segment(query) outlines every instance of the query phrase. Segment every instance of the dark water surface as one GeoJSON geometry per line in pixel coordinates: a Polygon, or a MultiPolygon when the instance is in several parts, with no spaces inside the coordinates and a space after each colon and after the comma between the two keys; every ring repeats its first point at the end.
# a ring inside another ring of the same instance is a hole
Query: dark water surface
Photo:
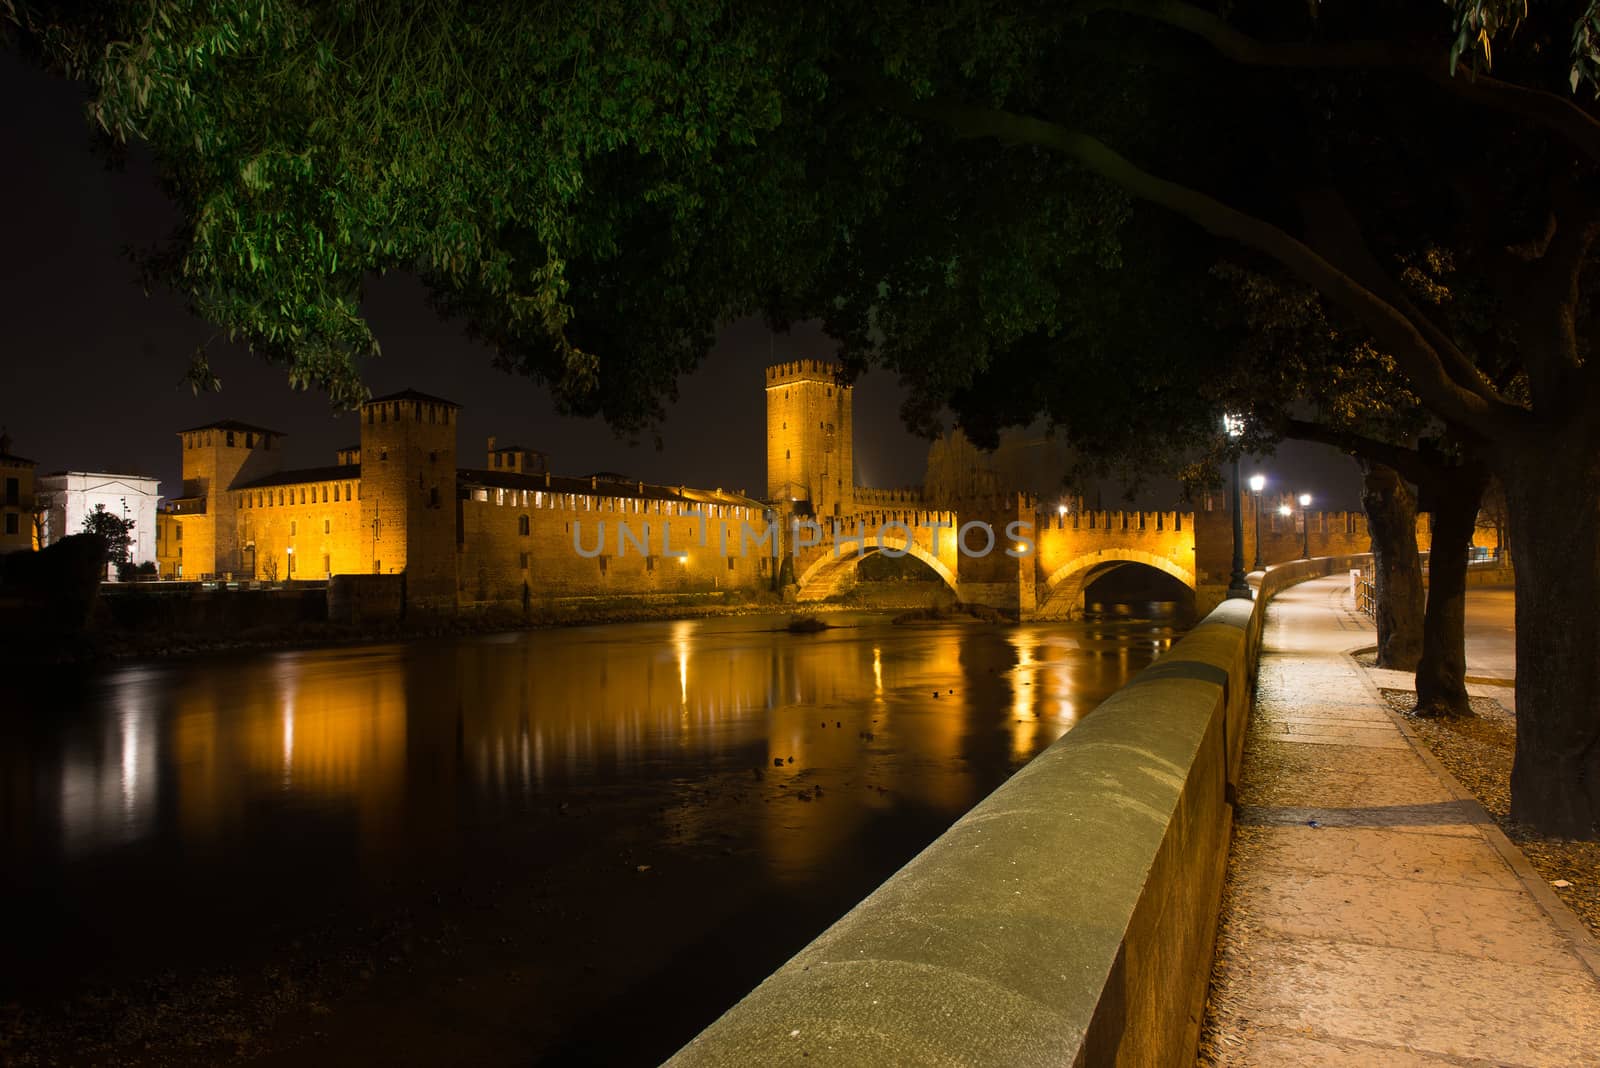
{"type": "Polygon", "coordinates": [[[14,1003],[5,1038],[9,1051],[106,1061],[256,1059],[274,1062],[652,1063],[671,1052],[1171,644],[1179,629],[1167,606],[1144,606],[1100,622],[1004,627],[975,624],[895,626],[879,615],[830,616],[836,630],[791,636],[780,616],[616,625],[356,648],[279,652],[125,666],[97,674],[43,674],[9,691],[0,720],[0,1004],[14,1003]]]}

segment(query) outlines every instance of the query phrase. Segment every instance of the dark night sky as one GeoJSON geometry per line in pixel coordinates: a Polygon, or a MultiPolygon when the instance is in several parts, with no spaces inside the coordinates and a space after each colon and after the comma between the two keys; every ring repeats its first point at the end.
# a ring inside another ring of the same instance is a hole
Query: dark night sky
{"type": "MultiPolygon", "coordinates": [[[[161,239],[175,219],[145,159],[136,153],[123,170],[109,170],[91,151],[81,88],[31,68],[9,53],[0,53],[0,98],[13,103],[0,122],[0,159],[10,160],[0,178],[10,210],[0,271],[0,312],[5,324],[0,376],[0,422],[9,427],[15,452],[39,461],[41,470],[92,469],[153,473],[171,496],[179,491],[179,453],[174,431],[220,418],[236,418],[288,432],[288,465],[331,464],[335,448],[359,438],[354,415],[334,416],[321,394],[291,391],[282,372],[226,344],[212,346],[212,365],[224,384],[221,393],[195,395],[180,380],[192,352],[214,333],[167,291],[145,296],[123,251],[161,239]]],[[[492,368],[488,352],[431,312],[416,281],[394,274],[369,289],[365,306],[385,353],[366,367],[367,384],[378,394],[411,386],[461,403],[460,463],[481,465],[486,435],[546,450],[557,473],[617,470],[650,481],[764,491],[764,409],[761,368],[773,359],[831,355],[832,344],[814,327],[774,336],[757,320],[729,325],[699,371],[680,382],[680,395],[661,430],[663,448],[631,446],[598,421],[558,417],[544,388],[492,368]]],[[[921,481],[927,444],[905,432],[896,413],[903,392],[881,371],[859,381],[855,400],[857,474],[863,485],[898,486],[921,481]]],[[[1359,482],[1352,462],[1325,449],[1290,444],[1263,465],[1333,508],[1358,507],[1359,482]]],[[[1171,506],[1174,491],[1162,488],[1147,503],[1171,506]]]]}

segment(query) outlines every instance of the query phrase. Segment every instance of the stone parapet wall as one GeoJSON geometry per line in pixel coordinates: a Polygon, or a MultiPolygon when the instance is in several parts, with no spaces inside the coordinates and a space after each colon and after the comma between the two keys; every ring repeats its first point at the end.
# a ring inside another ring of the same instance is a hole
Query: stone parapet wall
{"type": "MultiPolygon", "coordinates": [[[[1230,600],[1219,606],[1178,644],[960,820],[948,831],[692,1041],[668,1063],[679,1065],[942,1063],[1012,1065],[1193,1064],[1231,832],[1230,790],[1241,760],[1265,601],[1230,600]]],[[[1264,599],[1292,583],[1358,566],[1363,557],[1344,556],[1296,562],[1258,576],[1264,599]]]]}

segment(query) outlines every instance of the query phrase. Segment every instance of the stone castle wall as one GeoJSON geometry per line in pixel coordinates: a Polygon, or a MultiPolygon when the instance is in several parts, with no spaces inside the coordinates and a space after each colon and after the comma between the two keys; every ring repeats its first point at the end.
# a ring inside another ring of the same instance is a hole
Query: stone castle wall
{"type": "Polygon", "coordinates": [[[774,565],[770,552],[753,541],[765,530],[761,510],[753,507],[584,493],[470,486],[460,500],[457,594],[459,603],[518,603],[567,596],[621,596],[737,589],[751,592],[770,587],[774,565]],[[742,523],[751,529],[741,556],[739,539],[742,523]],[[692,509],[707,511],[704,522],[683,512],[692,509]]]}

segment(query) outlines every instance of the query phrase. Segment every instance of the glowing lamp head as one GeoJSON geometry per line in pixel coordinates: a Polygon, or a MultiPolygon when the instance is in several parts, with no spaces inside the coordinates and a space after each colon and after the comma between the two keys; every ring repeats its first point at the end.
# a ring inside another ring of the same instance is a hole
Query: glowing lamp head
{"type": "Polygon", "coordinates": [[[1280,515],[1287,517],[1292,514],[1292,508],[1287,504],[1282,504],[1278,510],[1280,515]]]}
{"type": "Polygon", "coordinates": [[[1244,428],[1244,417],[1230,413],[1224,415],[1222,420],[1224,432],[1228,437],[1236,439],[1242,435],[1244,428]]]}
{"type": "Polygon", "coordinates": [[[1062,504],[1058,506],[1058,514],[1063,516],[1067,514],[1068,508],[1066,504],[1062,504]]]}
{"type": "Polygon", "coordinates": [[[1303,508],[1308,507],[1312,502],[1312,495],[1308,493],[1301,493],[1298,498],[1300,506],[1303,508]]]}
{"type": "Polygon", "coordinates": [[[1250,477],[1248,484],[1252,492],[1257,494],[1261,493],[1264,489],[1266,482],[1265,476],[1261,474],[1255,474],[1250,477]]]}

